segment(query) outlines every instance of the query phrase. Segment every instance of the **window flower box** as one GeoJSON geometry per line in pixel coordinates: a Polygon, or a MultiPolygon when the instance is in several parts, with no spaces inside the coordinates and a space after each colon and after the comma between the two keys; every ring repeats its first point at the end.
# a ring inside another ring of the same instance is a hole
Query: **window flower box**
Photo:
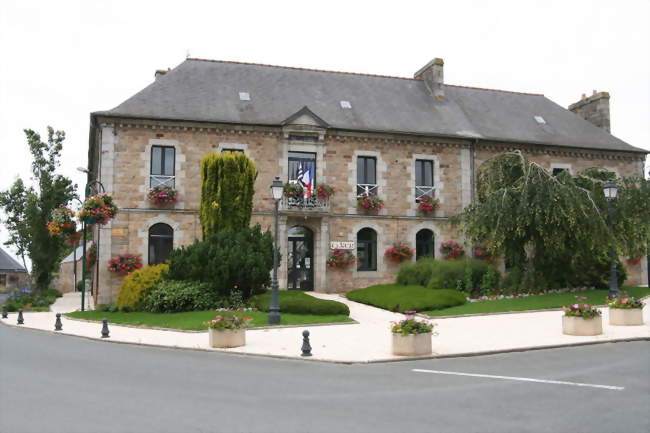
{"type": "Polygon", "coordinates": [[[296,183],[288,183],[284,185],[283,190],[284,196],[291,199],[302,199],[304,195],[304,190],[300,184],[296,183]]]}
{"type": "Polygon", "coordinates": [[[627,263],[628,265],[633,266],[637,265],[641,262],[642,256],[638,256],[636,257],[631,257],[627,259],[627,263]]]}
{"type": "MultiPolygon", "coordinates": [[[[577,336],[592,336],[602,334],[602,319],[600,310],[588,304],[576,303],[570,306],[561,307],[565,313],[562,319],[563,334],[577,336]]],[[[577,296],[578,301],[586,299],[585,297],[577,296]]]]}
{"type": "Polygon", "coordinates": [[[404,245],[400,244],[386,250],[384,255],[391,260],[395,262],[399,263],[405,260],[410,260],[413,256],[414,250],[404,245]]]}
{"type": "Polygon", "coordinates": [[[108,271],[124,274],[128,274],[138,269],[142,268],[142,260],[140,255],[122,254],[109,260],[108,267],[108,271]]]}
{"type": "Polygon", "coordinates": [[[643,309],[644,305],[642,301],[636,297],[628,296],[624,293],[617,298],[612,299],[608,302],[609,310],[609,324],[617,326],[634,326],[643,325],[643,309]]]}
{"type": "Polygon", "coordinates": [[[418,205],[417,209],[421,212],[426,215],[430,215],[432,213],[438,208],[439,204],[439,200],[435,199],[429,195],[425,195],[418,199],[418,205]]]}
{"type": "Polygon", "coordinates": [[[107,223],[116,215],[118,208],[113,203],[113,198],[109,195],[105,193],[102,193],[90,196],[85,201],[81,210],[78,215],[79,219],[87,224],[98,224],[103,225],[107,223]]]}
{"type": "Polygon", "coordinates": [[[334,195],[336,191],[335,188],[329,185],[325,184],[321,185],[318,185],[315,190],[316,194],[317,197],[323,200],[327,200],[334,195]]]}
{"type": "Polygon", "coordinates": [[[364,195],[357,198],[357,203],[359,208],[368,211],[378,211],[384,208],[384,201],[376,195],[364,195]]]}
{"type": "Polygon", "coordinates": [[[466,254],[462,246],[453,240],[449,240],[442,243],[440,247],[440,251],[443,255],[445,259],[452,259],[461,258],[466,254]]]}
{"type": "Polygon", "coordinates": [[[356,257],[348,250],[340,249],[331,249],[329,256],[327,260],[327,266],[330,268],[339,269],[343,269],[350,265],[354,264],[356,261],[356,257]]]}
{"type": "Polygon", "coordinates": [[[177,190],[169,186],[157,186],[150,189],[147,197],[152,203],[159,204],[166,204],[175,203],[177,200],[177,190]]]}

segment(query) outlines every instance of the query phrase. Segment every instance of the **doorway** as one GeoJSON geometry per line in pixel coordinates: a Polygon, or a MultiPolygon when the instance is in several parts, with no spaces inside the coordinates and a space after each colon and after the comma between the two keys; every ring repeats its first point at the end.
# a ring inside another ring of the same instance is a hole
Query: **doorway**
{"type": "Polygon", "coordinates": [[[313,270],[314,266],[313,259],[313,233],[310,229],[300,226],[294,226],[288,232],[287,256],[288,264],[287,263],[288,276],[287,280],[288,284],[288,289],[309,291],[313,290],[313,283],[314,279],[313,270]]]}

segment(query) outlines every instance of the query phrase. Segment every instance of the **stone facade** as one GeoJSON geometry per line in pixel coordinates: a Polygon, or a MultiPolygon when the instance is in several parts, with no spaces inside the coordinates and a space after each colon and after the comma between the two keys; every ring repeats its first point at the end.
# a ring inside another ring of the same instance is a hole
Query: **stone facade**
{"type": "MultiPolygon", "coordinates": [[[[321,212],[280,211],[279,223],[280,248],[283,254],[279,270],[280,288],[287,289],[287,232],[294,226],[307,227],[313,234],[313,289],[320,292],[343,292],[368,285],[393,282],[398,266],[384,258],[384,251],[399,242],[415,248],[415,235],[424,227],[434,232],[435,254],[439,254],[440,243],[449,240],[463,241],[447,220],[473,201],[475,172],[484,161],[507,150],[520,149],[532,160],[548,168],[568,168],[573,173],[592,167],[605,167],[621,176],[642,175],[644,155],[637,153],[600,151],[521,144],[494,143],[472,139],[439,138],[373,133],[360,133],[326,130],[310,119],[308,113],[283,127],[274,127],[134,120],[97,117],[96,147],[90,154],[99,156],[90,162],[108,193],[112,194],[120,210],[116,218],[95,234],[99,244],[98,303],[115,300],[121,277],[109,273],[104,265],[112,257],[123,253],[142,254],[144,264],[148,262],[148,231],[152,225],[162,222],[172,227],[174,248],[189,244],[202,237],[198,213],[201,183],[198,163],[206,154],[227,149],[242,150],[253,160],[258,170],[252,224],[260,224],[263,229],[272,229],[273,202],[268,188],[276,175],[286,182],[288,175],[288,152],[310,152],[316,154],[316,183],[332,185],[338,192],[331,198],[328,210],[321,212]],[[353,265],[345,270],[332,270],[325,267],[331,241],[355,241],[357,232],[366,226],[377,232],[377,271],[357,271],[353,265]],[[175,185],[180,199],[173,205],[155,206],[145,198],[149,189],[151,149],[155,145],[172,146],[175,150],[175,185]],[[356,208],[356,160],[359,155],[376,157],[378,194],[385,202],[385,208],[372,216],[356,208]],[[420,215],[415,201],[414,165],[417,159],[431,160],[433,164],[435,196],[440,200],[440,206],[433,216],[420,215]],[[297,140],[291,135],[297,131],[317,139],[297,140]]],[[[631,284],[647,284],[647,265],[643,262],[628,269],[631,284]]]]}

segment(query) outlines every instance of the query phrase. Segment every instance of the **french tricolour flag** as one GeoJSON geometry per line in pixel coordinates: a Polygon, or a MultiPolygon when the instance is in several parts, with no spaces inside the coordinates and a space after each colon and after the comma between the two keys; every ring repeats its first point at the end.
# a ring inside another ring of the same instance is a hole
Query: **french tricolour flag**
{"type": "Polygon", "coordinates": [[[313,176],[311,167],[307,166],[306,170],[301,163],[298,170],[298,181],[302,187],[306,190],[306,197],[309,198],[311,197],[312,191],[313,176]]]}

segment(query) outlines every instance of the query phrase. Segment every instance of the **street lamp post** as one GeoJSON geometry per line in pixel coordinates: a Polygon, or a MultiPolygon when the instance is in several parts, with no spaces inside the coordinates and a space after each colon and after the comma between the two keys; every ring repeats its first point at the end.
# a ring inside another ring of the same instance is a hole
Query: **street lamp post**
{"type": "MultiPolygon", "coordinates": [[[[82,256],[82,274],[81,274],[83,283],[81,293],[81,311],[85,310],[84,303],[85,305],[86,279],[86,269],[87,265],[86,261],[87,235],[87,231],[86,222],[82,220],[83,235],[82,256]]],[[[92,185],[98,185],[103,193],[104,190],[103,184],[97,180],[87,181],[84,192],[84,202],[90,194],[92,185]]],[[[80,167],[76,169],[87,174],[90,174],[89,170],[80,167]]]]}
{"type": "MultiPolygon", "coordinates": [[[[609,297],[614,298],[618,297],[619,291],[617,276],[617,257],[613,239],[610,248],[610,269],[609,292],[609,297]]],[[[604,185],[604,193],[608,203],[608,216],[610,228],[614,239],[614,213],[612,203],[617,197],[617,186],[615,182],[611,181],[607,181],[604,185]]]]}
{"type": "Polygon", "coordinates": [[[269,310],[268,323],[271,324],[276,324],[280,323],[280,308],[278,294],[278,281],[277,277],[278,257],[278,212],[279,202],[282,197],[283,191],[283,185],[279,177],[275,177],[275,178],[271,185],[272,197],[274,201],[274,227],[273,264],[273,273],[271,287],[271,301],[269,310]]]}

